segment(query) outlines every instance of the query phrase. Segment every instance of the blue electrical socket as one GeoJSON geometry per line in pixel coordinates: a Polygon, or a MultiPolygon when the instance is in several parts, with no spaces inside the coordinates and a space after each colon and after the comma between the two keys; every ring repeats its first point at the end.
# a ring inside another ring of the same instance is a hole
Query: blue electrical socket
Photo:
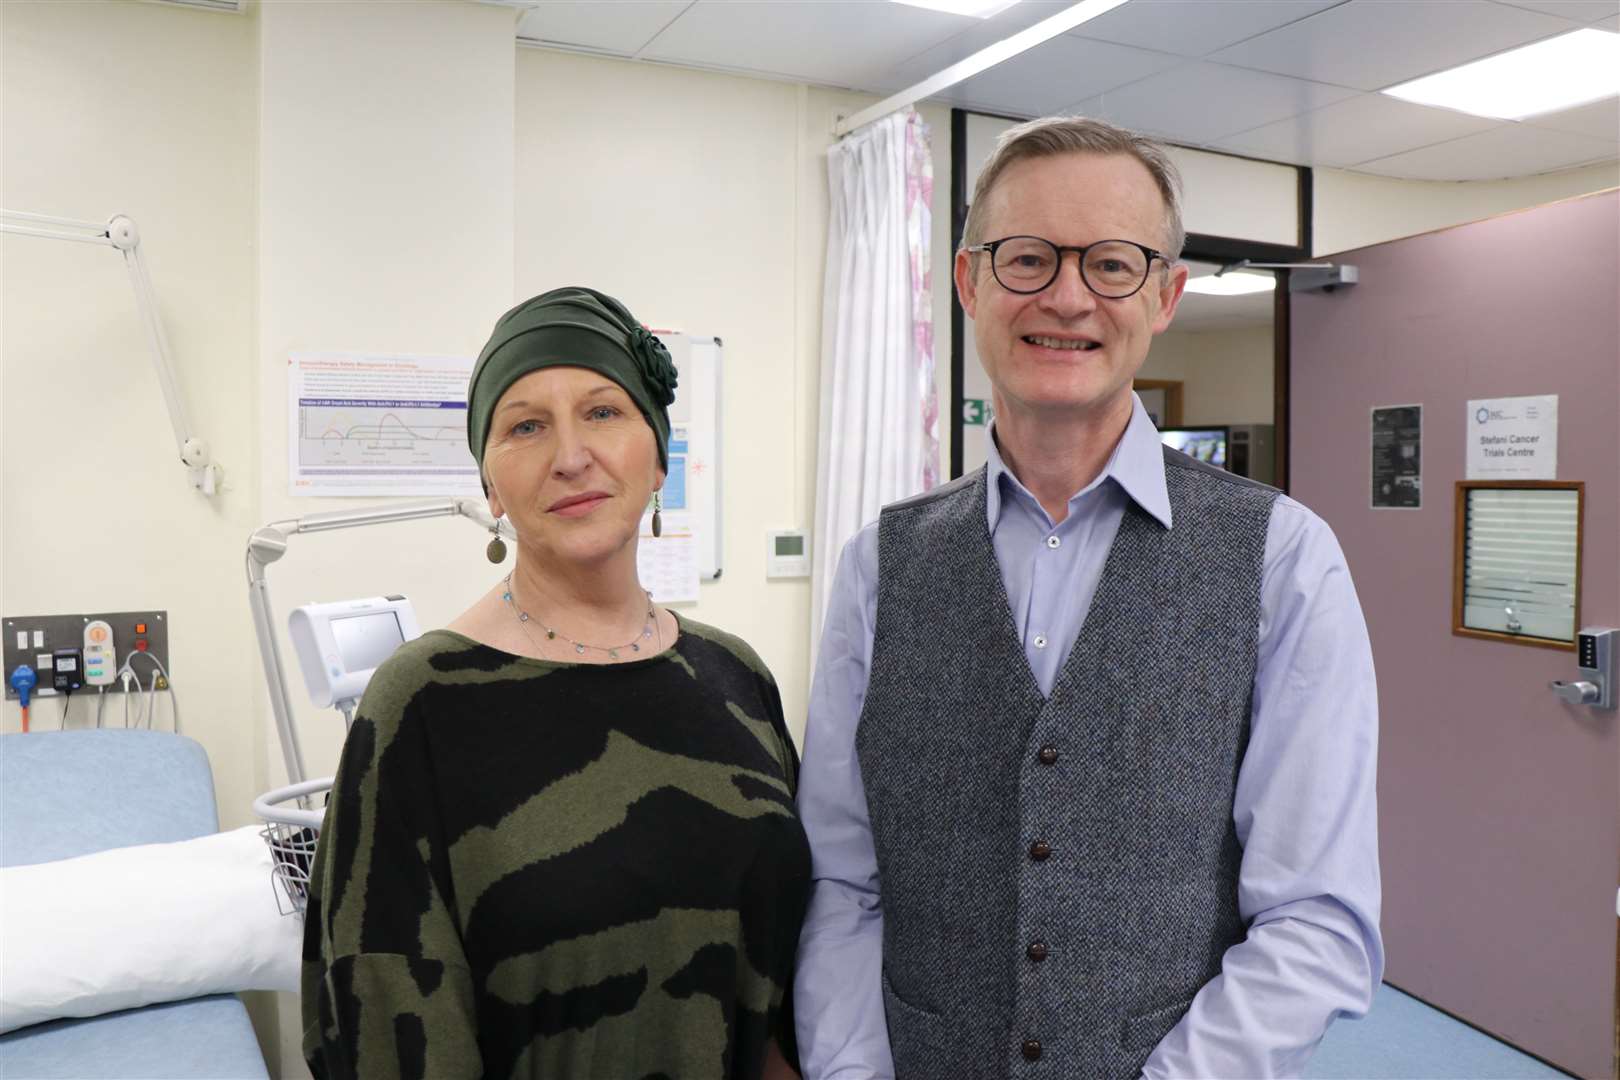
{"type": "Polygon", "coordinates": [[[17,694],[21,705],[24,709],[29,706],[33,689],[37,684],[37,676],[33,668],[26,665],[20,665],[9,675],[8,684],[17,694]]]}

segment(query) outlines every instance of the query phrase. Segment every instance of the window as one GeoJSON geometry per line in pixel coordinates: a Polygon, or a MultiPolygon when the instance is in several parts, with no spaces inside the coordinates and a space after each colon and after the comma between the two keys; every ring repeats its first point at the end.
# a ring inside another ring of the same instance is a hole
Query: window
{"type": "Polygon", "coordinates": [[[1578,482],[1499,482],[1465,481],[1457,484],[1454,571],[1453,630],[1454,634],[1556,648],[1573,649],[1579,614],[1581,533],[1585,485],[1578,482]]]}

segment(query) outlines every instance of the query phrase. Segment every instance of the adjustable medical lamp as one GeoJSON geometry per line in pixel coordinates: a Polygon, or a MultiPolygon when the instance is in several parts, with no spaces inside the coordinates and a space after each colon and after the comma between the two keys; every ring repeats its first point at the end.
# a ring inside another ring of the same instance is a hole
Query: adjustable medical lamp
{"type": "Polygon", "coordinates": [[[146,327],[149,344],[174,431],[181,462],[187,467],[192,485],[206,495],[217,494],[224,471],[211,458],[207,442],[194,436],[171,370],[167,342],[154,297],[151,281],[141,256],[139,232],[134,222],[125,215],[116,215],[103,224],[0,209],[0,232],[112,246],[122,253],[133,284],[140,316],[146,327]]]}
{"type": "MultiPolygon", "coordinates": [[[[290,784],[299,785],[306,781],[303,758],[291,712],[291,698],[275,632],[275,627],[264,569],[285,554],[289,538],[295,534],[319,532],[445,516],[462,516],[515,542],[516,532],[506,521],[496,523],[481,500],[460,498],[409,504],[389,504],[367,508],[314,514],[291,520],[270,523],[251,534],[247,554],[247,572],[250,607],[290,784]]],[[[276,795],[292,798],[285,790],[276,795]]]]}

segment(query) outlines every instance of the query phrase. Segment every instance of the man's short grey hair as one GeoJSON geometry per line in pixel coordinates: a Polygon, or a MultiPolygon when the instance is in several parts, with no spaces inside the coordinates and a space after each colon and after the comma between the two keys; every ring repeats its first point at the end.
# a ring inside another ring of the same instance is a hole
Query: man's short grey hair
{"type": "Polygon", "coordinates": [[[1179,258],[1186,238],[1182,218],[1180,174],[1161,143],[1096,119],[1081,117],[1047,117],[1021,124],[1004,131],[978,176],[964,226],[963,248],[985,242],[983,234],[988,198],[1001,174],[1011,165],[1021,160],[1075,153],[1106,155],[1123,154],[1138,160],[1152,175],[1166,208],[1164,256],[1172,262],[1179,258]]]}

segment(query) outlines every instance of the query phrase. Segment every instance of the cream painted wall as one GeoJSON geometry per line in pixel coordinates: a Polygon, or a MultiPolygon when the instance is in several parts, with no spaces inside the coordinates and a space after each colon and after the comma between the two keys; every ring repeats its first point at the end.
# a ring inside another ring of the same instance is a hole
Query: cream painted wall
{"type": "Polygon", "coordinates": [[[1509,180],[1470,182],[1439,182],[1400,180],[1323,168],[1314,171],[1314,255],[1331,254],[1619,186],[1620,163],[1612,162],[1588,167],[1509,180]]]}
{"type": "Polygon", "coordinates": [[[1146,379],[1183,380],[1183,425],[1273,423],[1273,328],[1269,325],[1210,331],[1171,331],[1156,338],[1138,377],[1146,379]]]}
{"type": "MultiPolygon", "coordinates": [[[[260,233],[258,403],[264,460],[259,479],[263,520],[270,521],[388,501],[288,495],[288,355],[300,349],[474,356],[513,294],[513,10],[489,5],[378,0],[359,4],[268,3],[260,7],[260,233]]],[[[285,558],[266,573],[281,628],[290,609],[302,603],[402,592],[411,597],[423,627],[443,625],[489,588],[497,574],[481,554],[487,537],[463,519],[442,519],[294,537],[285,558]]],[[[311,708],[296,670],[288,670],[309,776],[331,774],[344,733],[337,712],[311,708]]],[[[285,775],[266,700],[263,711],[272,785],[285,775]]],[[[284,634],[285,663],[295,666],[284,634]]]]}
{"type": "MultiPolygon", "coordinates": [[[[768,581],[764,575],[767,530],[812,527],[817,439],[822,276],[827,210],[825,154],[835,116],[862,108],[871,99],[789,84],[523,48],[517,63],[517,292],[521,298],[567,283],[587,284],[617,295],[648,324],[723,337],[724,563],[720,581],[702,584],[700,599],[686,614],[739,634],[756,648],[778,679],[791,729],[801,735],[809,685],[809,580],[768,581]]],[[[937,326],[949,326],[949,117],[944,110],[925,109],[934,144],[934,298],[937,326]]],[[[936,369],[943,411],[949,400],[948,329],[936,335],[936,369]]]]}
{"type": "MultiPolygon", "coordinates": [[[[263,778],[250,694],[260,681],[247,618],[241,556],[246,536],[258,519],[258,437],[254,407],[255,28],[251,19],[142,3],[79,4],[6,2],[0,27],[3,68],[3,206],[91,221],[126,212],[136,222],[170,343],[175,377],[193,424],[225,469],[225,490],[212,500],[193,490],[177,457],[173,434],[121,255],[110,248],[8,235],[0,239],[3,268],[4,498],[0,608],[8,615],[158,608],[168,610],[171,665],[186,733],[203,743],[214,770],[223,827],[250,821],[248,800],[263,778]],[[115,53],[87,46],[95,41],[119,41],[115,53]]],[[[35,729],[57,727],[56,702],[40,701],[33,711],[35,729]]],[[[18,709],[7,704],[3,730],[18,730],[18,709]]],[[[78,700],[70,725],[85,724],[87,700],[78,700]]],[[[108,715],[122,718],[122,695],[109,695],[108,715]]]]}
{"type": "MultiPolygon", "coordinates": [[[[223,493],[211,499],[192,489],[182,468],[123,260],[110,248],[13,236],[0,238],[4,320],[0,336],[0,487],[0,610],[9,615],[159,608],[168,610],[171,669],[185,733],[202,743],[211,763],[222,828],[247,824],[252,796],[266,786],[265,751],[254,706],[263,683],[248,621],[241,559],[247,534],[259,523],[260,465],[255,366],[257,35],[253,18],[143,3],[7,3],[0,12],[0,130],[3,134],[0,206],[85,220],[126,213],[136,222],[172,353],[173,372],[193,425],[225,469],[223,493]],[[98,40],[121,44],[113,53],[86,46],[98,40]]],[[[248,995],[260,1041],[272,1063],[278,1055],[277,1007],[270,995],[248,995]]],[[[32,711],[35,730],[58,726],[55,702],[39,702],[32,711]]],[[[19,729],[18,709],[7,703],[0,723],[8,733],[19,729]]],[[[109,694],[109,723],[121,720],[123,696],[109,694]]],[[[86,725],[88,697],[75,705],[71,726],[86,725]]]]}

